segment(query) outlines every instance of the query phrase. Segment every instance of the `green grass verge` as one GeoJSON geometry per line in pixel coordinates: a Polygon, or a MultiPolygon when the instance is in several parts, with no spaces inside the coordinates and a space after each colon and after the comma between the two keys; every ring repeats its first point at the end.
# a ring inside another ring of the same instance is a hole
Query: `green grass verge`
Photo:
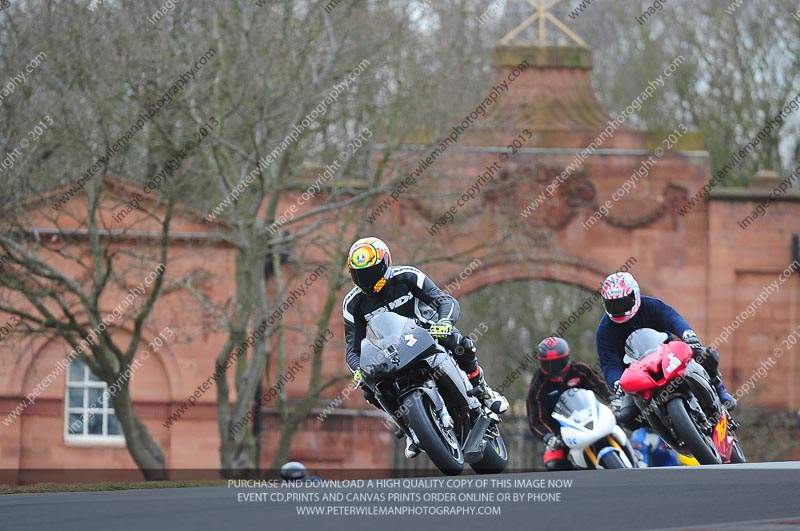
{"type": "Polygon", "coordinates": [[[143,489],[224,486],[228,483],[224,480],[177,480],[175,481],[158,481],[124,482],[82,483],[43,483],[27,485],[16,485],[0,484],[0,494],[40,493],[67,492],[86,492],[143,489]]]}

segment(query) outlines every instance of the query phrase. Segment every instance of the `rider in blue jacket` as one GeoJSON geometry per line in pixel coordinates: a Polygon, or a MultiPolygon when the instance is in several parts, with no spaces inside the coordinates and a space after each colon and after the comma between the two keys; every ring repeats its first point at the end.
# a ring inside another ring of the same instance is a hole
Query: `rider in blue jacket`
{"type": "MultiPolygon", "coordinates": [[[[601,367],[606,381],[621,395],[619,388],[619,380],[626,367],[623,361],[626,340],[633,331],[644,328],[650,328],[658,331],[671,333],[680,338],[690,347],[711,378],[711,382],[717,391],[721,401],[731,411],[736,405],[736,400],[725,388],[718,368],[719,356],[716,350],[704,348],[686,320],[674,309],[659,299],[641,295],[639,285],[629,272],[618,272],[610,275],[605,280],[601,289],[601,295],[606,313],[601,320],[596,331],[596,345],[601,367]]],[[[623,426],[633,429],[639,427],[635,422],[635,418],[638,414],[638,409],[630,396],[622,397],[618,419],[623,426]]]]}

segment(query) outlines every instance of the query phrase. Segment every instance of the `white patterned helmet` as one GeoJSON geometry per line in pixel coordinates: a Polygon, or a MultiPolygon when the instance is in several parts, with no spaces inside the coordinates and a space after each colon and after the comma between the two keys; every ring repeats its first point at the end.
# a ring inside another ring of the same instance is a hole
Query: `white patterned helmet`
{"type": "Polygon", "coordinates": [[[605,280],[601,289],[601,294],[605,311],[609,318],[616,323],[624,323],[631,319],[638,311],[641,305],[641,295],[639,286],[637,282],[631,274],[627,272],[617,272],[608,276],[605,280]]]}

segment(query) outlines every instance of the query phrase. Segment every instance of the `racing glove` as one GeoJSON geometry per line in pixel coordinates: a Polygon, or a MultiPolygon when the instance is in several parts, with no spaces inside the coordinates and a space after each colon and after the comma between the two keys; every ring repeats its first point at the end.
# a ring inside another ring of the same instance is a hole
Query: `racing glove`
{"type": "Polygon", "coordinates": [[[616,381],[613,386],[614,390],[614,393],[609,403],[611,409],[616,418],[618,416],[621,410],[622,399],[626,393],[621,389],[620,382],[616,381]]]}
{"type": "Polygon", "coordinates": [[[703,347],[698,338],[696,334],[693,330],[689,329],[684,332],[682,336],[682,340],[689,346],[695,355],[700,355],[703,351],[703,347]]]}
{"type": "Polygon", "coordinates": [[[448,319],[441,319],[436,323],[431,325],[429,331],[432,336],[437,339],[444,339],[448,337],[452,333],[453,329],[453,322],[448,319]]]}
{"type": "Polygon", "coordinates": [[[624,391],[621,387],[620,382],[618,379],[613,385],[613,391],[614,395],[613,398],[616,399],[620,399],[624,397],[625,396],[625,392],[624,391]]]}
{"type": "Polygon", "coordinates": [[[547,433],[544,438],[544,441],[548,450],[555,451],[564,448],[564,444],[560,436],[558,436],[552,433],[547,433]]]}

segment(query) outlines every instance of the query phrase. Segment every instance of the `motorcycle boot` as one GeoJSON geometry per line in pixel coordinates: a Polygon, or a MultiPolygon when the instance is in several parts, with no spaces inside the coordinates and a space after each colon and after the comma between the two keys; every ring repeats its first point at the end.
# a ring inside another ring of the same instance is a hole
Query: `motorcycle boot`
{"type": "Polygon", "coordinates": [[[715,376],[711,378],[711,384],[715,389],[721,401],[728,411],[733,411],[737,405],[737,401],[727,390],[719,372],[715,376]]]}
{"type": "Polygon", "coordinates": [[[485,381],[482,369],[479,366],[476,370],[468,375],[470,382],[473,386],[474,396],[483,402],[486,407],[495,413],[502,414],[508,410],[509,404],[506,398],[489,387],[485,381]]]}

